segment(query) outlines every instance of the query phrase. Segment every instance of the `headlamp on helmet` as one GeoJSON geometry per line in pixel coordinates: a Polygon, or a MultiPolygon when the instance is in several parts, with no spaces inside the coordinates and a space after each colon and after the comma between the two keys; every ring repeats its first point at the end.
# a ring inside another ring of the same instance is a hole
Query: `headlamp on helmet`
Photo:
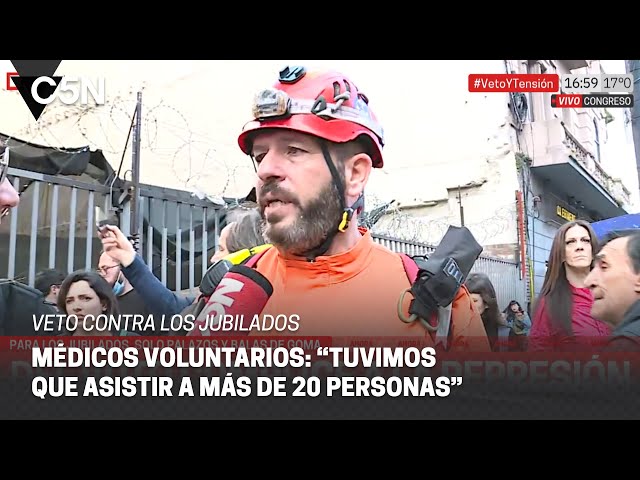
{"type": "Polygon", "coordinates": [[[290,106],[291,100],[285,92],[275,89],[265,89],[255,95],[253,105],[253,115],[256,120],[261,120],[287,117],[290,113],[290,106]]]}
{"type": "Polygon", "coordinates": [[[370,115],[368,109],[347,107],[343,105],[341,100],[336,103],[329,103],[324,100],[309,101],[290,98],[286,92],[273,88],[263,90],[255,95],[252,109],[254,119],[260,122],[271,120],[284,119],[297,114],[313,114],[325,120],[337,119],[356,123],[367,128],[377,135],[380,143],[384,144],[384,134],[382,128],[370,115]]]}
{"type": "Polygon", "coordinates": [[[261,129],[281,128],[311,135],[336,143],[342,143],[354,140],[364,135],[371,139],[369,153],[375,168],[383,167],[382,150],[384,143],[384,132],[370,108],[366,96],[347,78],[338,72],[307,72],[303,67],[289,67],[280,71],[278,81],[269,88],[263,90],[253,97],[252,114],[252,121],[245,124],[238,138],[238,144],[244,153],[250,155],[255,134],[261,129]]]}

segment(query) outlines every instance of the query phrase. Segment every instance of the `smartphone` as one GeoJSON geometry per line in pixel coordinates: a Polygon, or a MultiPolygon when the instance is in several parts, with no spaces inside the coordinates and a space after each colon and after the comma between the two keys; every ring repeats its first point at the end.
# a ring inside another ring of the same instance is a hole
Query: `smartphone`
{"type": "Polygon", "coordinates": [[[104,225],[112,225],[119,226],[119,223],[117,215],[115,215],[115,212],[105,212],[103,208],[96,206],[94,209],[94,215],[96,228],[101,237],[105,232],[104,225]]]}

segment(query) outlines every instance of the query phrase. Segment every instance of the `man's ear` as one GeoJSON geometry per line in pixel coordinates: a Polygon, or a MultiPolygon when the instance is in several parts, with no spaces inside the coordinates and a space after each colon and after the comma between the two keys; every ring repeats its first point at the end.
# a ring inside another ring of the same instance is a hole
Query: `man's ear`
{"type": "Polygon", "coordinates": [[[347,197],[353,197],[357,198],[360,194],[364,192],[372,167],[372,161],[370,156],[364,153],[359,153],[348,159],[345,163],[345,193],[347,197]]]}

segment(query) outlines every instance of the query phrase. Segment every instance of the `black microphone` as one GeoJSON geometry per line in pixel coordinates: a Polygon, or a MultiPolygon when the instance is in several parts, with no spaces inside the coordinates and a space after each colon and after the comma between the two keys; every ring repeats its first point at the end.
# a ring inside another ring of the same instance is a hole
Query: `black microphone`
{"type": "Polygon", "coordinates": [[[208,299],[204,307],[194,322],[194,327],[187,336],[236,335],[248,335],[250,331],[249,327],[255,315],[260,314],[273,293],[273,287],[266,277],[253,268],[242,265],[234,265],[222,278],[215,290],[208,299]]]}
{"type": "MultiPolygon", "coordinates": [[[[450,226],[437,248],[425,259],[421,257],[413,257],[419,268],[417,278],[411,288],[414,298],[411,302],[409,310],[411,320],[418,318],[427,320],[440,308],[449,307],[482,251],[483,247],[477,242],[467,227],[450,226]]],[[[430,330],[436,331],[427,324],[426,327],[430,330]]]]}
{"type": "Polygon", "coordinates": [[[218,261],[214,264],[210,266],[203,277],[199,287],[201,293],[206,297],[212,295],[221,280],[229,271],[233,266],[232,262],[223,258],[218,261]]]}

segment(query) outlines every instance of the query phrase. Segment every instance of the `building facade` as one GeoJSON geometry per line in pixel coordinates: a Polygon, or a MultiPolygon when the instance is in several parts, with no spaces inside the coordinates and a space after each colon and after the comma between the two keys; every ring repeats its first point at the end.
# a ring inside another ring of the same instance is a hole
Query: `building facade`
{"type": "MultiPolygon", "coordinates": [[[[492,129],[494,134],[487,136],[487,149],[475,151],[476,169],[464,163],[451,162],[446,182],[437,194],[399,201],[379,223],[377,228],[384,232],[402,231],[402,226],[413,223],[407,233],[413,238],[436,243],[450,224],[467,226],[483,246],[486,254],[518,261],[527,280],[528,297],[532,300],[539,292],[546,272],[546,264],[555,232],[564,223],[577,218],[595,221],[628,213],[632,198],[628,186],[610,173],[613,162],[622,160],[607,150],[608,126],[614,118],[606,109],[555,109],[551,107],[551,93],[493,93],[491,101],[479,98],[473,101],[484,108],[476,108],[473,121],[492,129]]],[[[604,73],[599,60],[516,60],[503,62],[502,71],[495,70],[468,73],[604,73]]],[[[624,113],[617,111],[618,121],[624,121],[624,113]]],[[[465,148],[460,145],[451,148],[465,148]]]]}
{"type": "MultiPolygon", "coordinates": [[[[550,93],[528,93],[526,98],[528,103],[527,116],[516,131],[518,139],[523,146],[519,171],[522,192],[527,204],[528,249],[530,272],[530,286],[534,295],[540,291],[546,270],[546,264],[554,235],[560,225],[575,219],[583,219],[591,222],[626,214],[630,206],[631,200],[629,188],[619,178],[615,178],[608,172],[611,162],[620,160],[606,156],[607,149],[608,125],[612,120],[612,114],[605,109],[555,109],[551,108],[550,93]]],[[[605,73],[597,60],[538,60],[518,62],[514,67],[521,73],[596,74],[605,73]]]]}

